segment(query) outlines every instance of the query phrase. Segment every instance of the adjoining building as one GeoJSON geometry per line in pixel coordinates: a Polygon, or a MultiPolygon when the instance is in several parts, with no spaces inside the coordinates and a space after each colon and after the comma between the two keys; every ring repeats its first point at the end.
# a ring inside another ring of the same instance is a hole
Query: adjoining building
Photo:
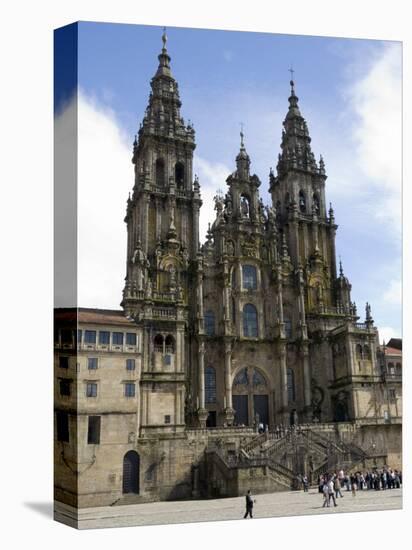
{"type": "Polygon", "coordinates": [[[178,85],[172,74],[164,34],[157,72],[152,79],[149,102],[133,146],[134,186],[126,205],[127,269],[120,311],[79,308],[55,310],[55,499],[69,505],[81,507],[153,500],[242,494],[247,487],[257,492],[290,488],[297,474],[306,472],[313,478],[326,468],[382,465],[401,467],[401,371],[387,349],[382,352],[368,303],[361,321],[342,264],[336,265],[335,238],[337,227],[332,206],[326,204],[326,164],[312,152],[308,126],[301,113],[293,80],[284,124],[276,172],[270,169],[268,185],[272,204],[265,206],[260,196],[261,179],[250,171],[251,162],[242,133],[233,173],[228,175],[226,192],[215,197],[216,218],[210,226],[205,244],[199,244],[200,181],[193,174],[194,128],[181,118],[178,85]]]}

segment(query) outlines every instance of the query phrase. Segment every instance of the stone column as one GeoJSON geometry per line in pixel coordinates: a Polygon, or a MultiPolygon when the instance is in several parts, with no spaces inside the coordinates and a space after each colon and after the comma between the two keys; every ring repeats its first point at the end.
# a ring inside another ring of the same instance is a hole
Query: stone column
{"type": "Polygon", "coordinates": [[[287,377],[286,349],[286,343],[281,341],[280,346],[280,351],[279,355],[280,361],[280,379],[281,401],[282,406],[281,409],[281,417],[283,417],[283,424],[289,424],[288,405],[288,400],[287,377]]]}
{"type": "Polygon", "coordinates": [[[304,342],[302,346],[302,357],[303,367],[304,389],[304,403],[306,419],[309,421],[311,420],[311,380],[310,371],[309,356],[308,343],[304,342]]]}
{"type": "Polygon", "coordinates": [[[225,385],[225,396],[226,406],[224,412],[227,425],[232,425],[234,420],[234,413],[232,401],[232,393],[231,374],[232,352],[232,344],[231,340],[225,340],[225,361],[224,365],[225,385]]]}
{"type": "Polygon", "coordinates": [[[198,345],[198,389],[199,401],[198,416],[199,422],[201,427],[205,428],[208,412],[205,408],[205,379],[204,362],[204,358],[205,348],[203,340],[199,340],[198,345]]]}

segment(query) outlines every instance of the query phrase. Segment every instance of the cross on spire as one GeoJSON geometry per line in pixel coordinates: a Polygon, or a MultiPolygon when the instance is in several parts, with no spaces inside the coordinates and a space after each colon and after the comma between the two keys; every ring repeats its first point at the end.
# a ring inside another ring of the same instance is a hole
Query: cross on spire
{"type": "Polygon", "coordinates": [[[244,126],[243,122],[240,123],[241,129],[240,133],[241,141],[241,148],[244,148],[244,143],[243,138],[244,140],[244,135],[243,130],[244,126]]]}
{"type": "Polygon", "coordinates": [[[293,82],[294,72],[295,72],[292,66],[291,66],[289,70],[289,71],[291,74],[291,79],[293,82]]]}

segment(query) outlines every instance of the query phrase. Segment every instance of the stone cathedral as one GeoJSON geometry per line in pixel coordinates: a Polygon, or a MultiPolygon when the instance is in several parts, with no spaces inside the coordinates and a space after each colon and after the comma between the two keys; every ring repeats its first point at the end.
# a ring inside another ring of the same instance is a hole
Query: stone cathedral
{"type": "Polygon", "coordinates": [[[60,390],[56,388],[57,428],[57,500],[80,506],[159,499],[242,494],[248,485],[256,492],[290,488],[297,473],[307,471],[313,478],[322,468],[361,463],[401,465],[401,385],[382,376],[378,336],[368,303],[362,321],[351,298],[351,284],[336,261],[335,240],[337,227],[332,206],[327,203],[325,191],[327,177],[323,158],[316,159],[306,121],[302,115],[292,79],[276,169],[270,169],[267,185],[272,200],[265,206],[259,193],[263,182],[253,173],[242,130],[239,152],[226,182],[226,192],[215,195],[215,219],[209,226],[206,242],[199,243],[199,214],[202,204],[201,183],[193,172],[195,129],[182,118],[178,84],[172,73],[165,33],[157,71],[152,79],[149,101],[133,145],[134,184],[126,208],[127,242],[126,275],[120,311],[81,309],[56,311],[56,367],[60,390]],[[63,371],[74,366],[79,410],[71,409],[69,383],[61,396],[63,371]],[[74,413],[76,417],[76,453],[69,450],[74,413]],[[388,383],[397,393],[395,399],[388,399],[388,383]],[[73,483],[78,483],[78,496],[74,498],[73,483]]]}

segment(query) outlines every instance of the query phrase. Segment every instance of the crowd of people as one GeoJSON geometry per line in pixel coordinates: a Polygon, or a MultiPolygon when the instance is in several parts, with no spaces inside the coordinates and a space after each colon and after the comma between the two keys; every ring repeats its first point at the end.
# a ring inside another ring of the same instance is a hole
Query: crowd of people
{"type": "MultiPolygon", "coordinates": [[[[337,507],[336,499],[343,497],[342,491],[351,492],[354,497],[357,491],[370,490],[378,490],[399,489],[402,485],[402,472],[395,469],[385,467],[381,469],[375,469],[364,472],[359,471],[350,473],[341,470],[331,473],[325,473],[319,476],[318,483],[319,493],[323,494],[323,507],[330,507],[332,502],[337,507]]],[[[302,476],[302,487],[304,491],[308,491],[309,484],[307,476],[302,476]]]]}

